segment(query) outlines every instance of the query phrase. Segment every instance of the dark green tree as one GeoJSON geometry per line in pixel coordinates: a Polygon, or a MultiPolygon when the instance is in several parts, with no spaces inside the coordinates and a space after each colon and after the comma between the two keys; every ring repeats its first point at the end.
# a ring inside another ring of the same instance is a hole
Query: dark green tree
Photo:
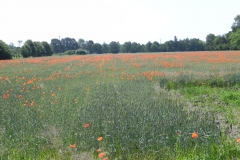
{"type": "Polygon", "coordinates": [[[170,40],[171,41],[167,41],[165,42],[166,48],[167,53],[168,52],[172,52],[175,51],[175,45],[174,41],[170,40]]]}
{"type": "Polygon", "coordinates": [[[209,34],[208,36],[207,34],[206,41],[206,50],[213,51],[211,50],[215,50],[214,43],[215,35],[213,34],[209,34]]]}
{"type": "Polygon", "coordinates": [[[102,45],[102,52],[105,53],[109,53],[109,45],[108,44],[104,42],[102,45]]]}
{"type": "Polygon", "coordinates": [[[11,52],[11,51],[6,43],[1,40],[0,41],[0,60],[12,59],[11,52]]]}
{"type": "Polygon", "coordinates": [[[53,52],[53,47],[49,44],[46,42],[45,41],[41,42],[41,43],[44,48],[46,52],[45,56],[52,56],[53,52]]]}
{"type": "Polygon", "coordinates": [[[23,44],[28,44],[31,50],[31,56],[33,57],[37,57],[37,49],[32,40],[28,40],[23,44]]]}
{"type": "Polygon", "coordinates": [[[61,41],[57,39],[51,39],[51,44],[53,48],[53,51],[56,53],[60,53],[64,52],[64,50],[62,46],[61,41]]]}
{"type": "Polygon", "coordinates": [[[131,44],[131,53],[137,53],[138,51],[138,43],[134,42],[132,43],[131,44]]]}
{"type": "Polygon", "coordinates": [[[75,50],[78,49],[78,44],[74,38],[71,38],[67,37],[62,39],[61,40],[61,44],[64,50],[63,51],[71,50],[75,50]]]}
{"type": "Polygon", "coordinates": [[[131,42],[129,41],[130,42],[125,42],[121,47],[121,52],[124,53],[130,53],[131,51],[131,42]]]}
{"type": "Polygon", "coordinates": [[[94,43],[92,46],[92,51],[93,53],[102,54],[102,45],[98,43],[94,43]]]}
{"type": "Polygon", "coordinates": [[[233,32],[236,32],[240,27],[240,15],[237,15],[234,19],[234,21],[231,27],[233,32]]]}
{"type": "Polygon", "coordinates": [[[88,51],[89,51],[90,54],[93,53],[92,49],[92,45],[95,43],[91,40],[87,41],[86,42],[83,46],[83,50],[84,49],[88,51]]]}
{"type": "Polygon", "coordinates": [[[178,40],[176,36],[174,36],[174,51],[178,51],[178,40]]]}
{"type": "Polygon", "coordinates": [[[156,44],[152,43],[150,48],[151,52],[158,52],[159,50],[158,46],[156,44]]]}
{"type": "Polygon", "coordinates": [[[78,41],[78,47],[83,49],[85,44],[85,40],[81,38],[79,38],[78,41]]]}
{"type": "Polygon", "coordinates": [[[149,41],[145,46],[145,51],[147,52],[151,52],[151,47],[152,43],[149,41]]]}
{"type": "Polygon", "coordinates": [[[37,57],[46,56],[46,51],[44,47],[41,42],[33,42],[36,48],[37,52],[37,57]]]}
{"type": "Polygon", "coordinates": [[[111,53],[119,53],[120,49],[120,43],[118,42],[112,41],[109,45],[110,54],[111,53]]]}
{"type": "Polygon", "coordinates": [[[31,49],[29,45],[28,44],[24,44],[21,48],[21,52],[20,50],[22,56],[25,58],[32,56],[31,55],[31,49]]]}

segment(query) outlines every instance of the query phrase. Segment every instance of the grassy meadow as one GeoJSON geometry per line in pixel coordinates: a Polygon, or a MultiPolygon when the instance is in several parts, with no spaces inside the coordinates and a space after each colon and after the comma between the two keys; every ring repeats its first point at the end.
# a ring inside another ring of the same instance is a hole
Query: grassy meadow
{"type": "Polygon", "coordinates": [[[240,158],[240,51],[226,51],[224,52],[204,52],[129,54],[114,54],[74,56],[58,56],[9,60],[0,62],[0,160],[63,159],[78,159],[89,160],[93,159],[128,160],[191,159],[219,159],[223,160],[232,159],[236,160],[240,158]]]}

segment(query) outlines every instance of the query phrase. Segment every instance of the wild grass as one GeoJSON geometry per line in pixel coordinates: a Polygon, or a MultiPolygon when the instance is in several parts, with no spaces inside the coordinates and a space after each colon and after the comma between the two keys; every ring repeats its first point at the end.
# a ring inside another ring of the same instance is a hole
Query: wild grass
{"type": "Polygon", "coordinates": [[[234,114],[239,108],[239,99],[238,88],[239,84],[240,52],[197,52],[196,53],[136,54],[69,56],[21,59],[8,61],[0,61],[0,105],[0,159],[76,159],[89,157],[99,159],[100,153],[105,154],[102,158],[115,159],[240,159],[240,148],[236,131],[235,137],[230,137],[226,131],[232,125],[237,125],[238,121],[234,114]],[[233,122],[223,125],[219,124],[219,120],[215,113],[220,110],[224,113],[230,114],[220,114],[233,122]],[[198,104],[199,108],[204,104],[208,111],[191,106],[186,103],[198,104]],[[197,132],[197,137],[192,137],[193,132],[197,132]],[[212,104],[214,109],[209,108],[212,104]],[[102,140],[97,139],[102,136],[102,140]]]}

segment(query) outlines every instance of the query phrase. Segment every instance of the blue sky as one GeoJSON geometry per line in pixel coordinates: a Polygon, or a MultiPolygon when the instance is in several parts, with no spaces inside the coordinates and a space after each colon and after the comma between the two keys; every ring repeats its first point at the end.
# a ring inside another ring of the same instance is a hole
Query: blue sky
{"type": "Polygon", "coordinates": [[[129,41],[141,43],[145,44],[149,41],[153,41],[164,42],[173,39],[176,35],[178,39],[191,38],[198,38],[205,41],[206,36],[211,33],[217,35],[221,35],[230,31],[235,16],[240,14],[239,5],[240,7],[240,0],[150,0],[20,0],[1,0],[0,18],[1,22],[0,29],[0,39],[8,44],[11,42],[17,45],[18,40],[26,41],[28,39],[35,41],[46,41],[50,43],[52,38],[58,38],[60,33],[61,38],[69,37],[77,39],[82,38],[86,40],[92,40],[99,43],[115,41],[122,43],[129,41]]]}

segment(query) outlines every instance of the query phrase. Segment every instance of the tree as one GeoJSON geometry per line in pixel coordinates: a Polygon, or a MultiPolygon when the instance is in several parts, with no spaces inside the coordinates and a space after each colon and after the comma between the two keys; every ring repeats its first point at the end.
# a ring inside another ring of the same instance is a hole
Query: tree
{"type": "Polygon", "coordinates": [[[156,44],[152,43],[150,48],[151,52],[158,52],[159,50],[158,51],[158,46],[156,44]]]}
{"type": "Polygon", "coordinates": [[[175,45],[174,41],[170,40],[171,41],[167,41],[165,42],[166,48],[167,53],[168,52],[172,52],[175,51],[175,45]]]}
{"type": "Polygon", "coordinates": [[[8,47],[6,43],[1,40],[0,41],[0,60],[12,59],[11,52],[11,51],[8,47]]]}
{"type": "Polygon", "coordinates": [[[44,47],[41,42],[33,42],[36,48],[37,52],[37,57],[46,56],[46,51],[44,47]]]}
{"type": "Polygon", "coordinates": [[[129,41],[130,42],[125,42],[121,47],[122,53],[130,53],[131,51],[131,42],[129,41]]]}
{"type": "Polygon", "coordinates": [[[213,51],[211,50],[215,50],[214,46],[214,42],[215,36],[214,34],[209,34],[208,36],[207,34],[206,41],[206,50],[213,51]]]}
{"type": "Polygon", "coordinates": [[[64,50],[62,46],[61,41],[57,39],[51,39],[51,44],[55,53],[59,53],[64,52],[64,50]]]}
{"type": "Polygon", "coordinates": [[[196,38],[192,38],[194,39],[190,39],[189,42],[189,51],[203,51],[205,49],[205,45],[204,42],[203,42],[196,38]]]}
{"type": "Polygon", "coordinates": [[[120,49],[120,43],[118,42],[113,41],[109,44],[110,52],[111,53],[119,53],[120,49]]]}
{"type": "Polygon", "coordinates": [[[230,41],[231,47],[231,49],[236,50],[240,50],[240,27],[239,30],[238,28],[236,32],[232,32],[230,36],[230,40],[232,41],[230,41]]]}
{"type": "Polygon", "coordinates": [[[102,52],[102,45],[98,43],[94,43],[92,46],[92,52],[94,53],[101,54],[102,52]]]}
{"type": "Polygon", "coordinates": [[[109,45],[104,42],[102,45],[102,52],[105,53],[109,53],[109,45]]]}
{"type": "Polygon", "coordinates": [[[178,51],[178,41],[176,36],[174,36],[174,51],[178,51]]]}
{"type": "Polygon", "coordinates": [[[131,53],[137,53],[138,51],[138,44],[135,42],[134,41],[131,45],[131,53]]]}
{"type": "Polygon", "coordinates": [[[79,48],[83,48],[85,43],[85,40],[81,38],[79,39],[78,40],[78,44],[79,48]]]}
{"type": "Polygon", "coordinates": [[[151,52],[151,47],[152,43],[149,41],[145,46],[145,51],[147,52],[151,52]]]}
{"type": "Polygon", "coordinates": [[[29,45],[28,44],[24,44],[21,48],[21,51],[20,51],[23,57],[26,58],[31,56],[31,49],[29,45]]]}
{"type": "Polygon", "coordinates": [[[42,42],[41,43],[44,48],[46,52],[45,56],[52,56],[53,52],[53,47],[46,42],[44,41],[42,42]]]}
{"type": "Polygon", "coordinates": [[[143,44],[139,44],[138,42],[138,52],[145,52],[145,45],[143,44]]]}
{"type": "Polygon", "coordinates": [[[240,15],[237,15],[234,19],[235,23],[234,21],[231,27],[233,32],[236,32],[240,27],[240,15]]]}
{"type": "Polygon", "coordinates": [[[28,44],[31,50],[31,55],[32,57],[36,57],[37,55],[37,51],[36,47],[33,42],[32,40],[28,40],[23,44],[28,44]]]}
{"type": "Polygon", "coordinates": [[[87,40],[85,44],[87,44],[83,46],[85,47],[82,49],[87,49],[85,50],[89,51],[90,54],[93,53],[92,49],[92,45],[95,43],[91,40],[88,41],[87,40]]]}
{"type": "Polygon", "coordinates": [[[62,39],[61,40],[61,44],[63,48],[63,51],[71,50],[75,50],[78,49],[78,44],[74,38],[71,38],[67,37],[62,39]]]}

